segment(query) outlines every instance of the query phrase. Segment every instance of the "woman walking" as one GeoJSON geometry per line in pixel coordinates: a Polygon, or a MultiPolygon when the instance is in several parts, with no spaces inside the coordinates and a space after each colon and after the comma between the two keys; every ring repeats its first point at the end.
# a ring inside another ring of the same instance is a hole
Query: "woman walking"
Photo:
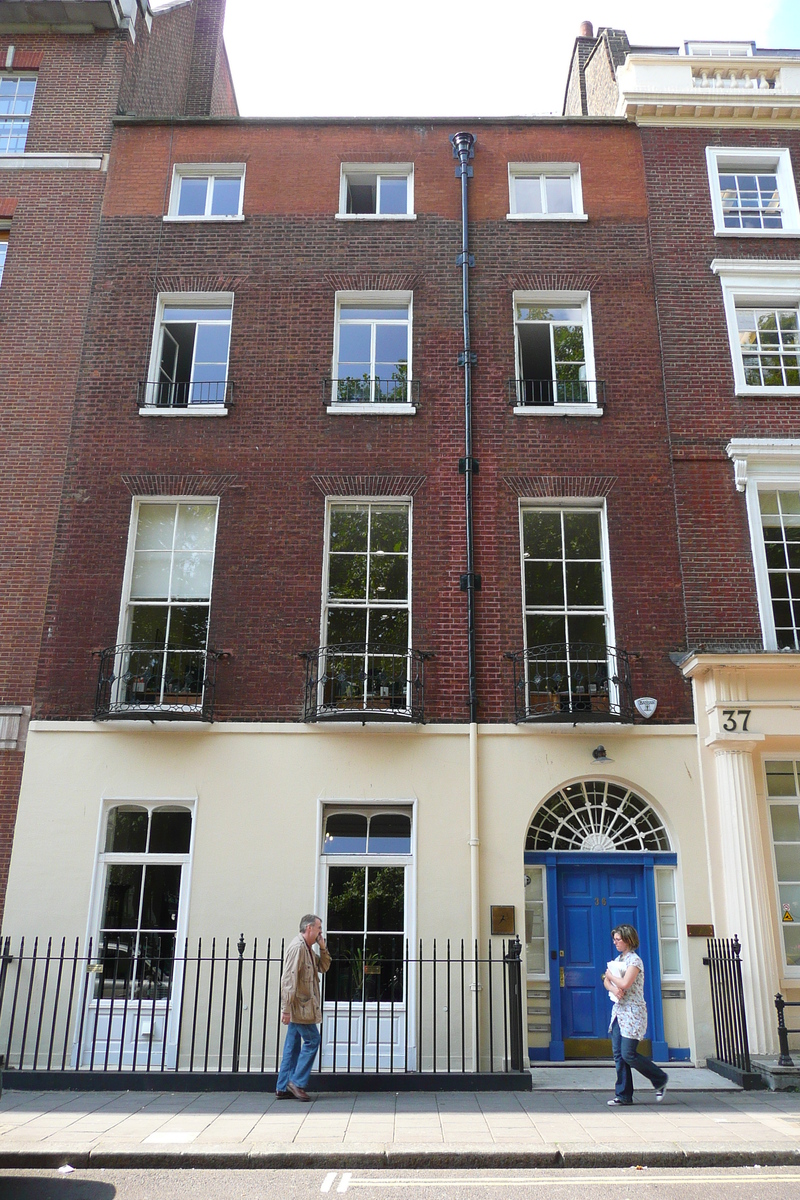
{"type": "Polygon", "coordinates": [[[610,1029],[616,1072],[615,1097],[607,1102],[610,1106],[632,1105],[634,1092],[632,1068],[638,1071],[651,1081],[656,1091],[656,1101],[662,1101],[668,1082],[668,1074],[649,1059],[636,1052],[638,1043],[644,1036],[647,1025],[647,1011],[644,995],[644,967],[641,957],[635,952],[639,945],[638,933],[632,925],[623,924],[612,930],[612,938],[619,957],[608,965],[603,984],[614,1000],[611,1016],[610,1029]]]}

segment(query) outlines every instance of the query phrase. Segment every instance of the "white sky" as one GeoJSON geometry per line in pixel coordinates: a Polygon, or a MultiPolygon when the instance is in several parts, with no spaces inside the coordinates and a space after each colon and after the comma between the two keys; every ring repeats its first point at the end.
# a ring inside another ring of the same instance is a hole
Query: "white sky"
{"type": "Polygon", "coordinates": [[[560,113],[571,51],[582,20],[626,30],[632,44],[678,45],[685,39],[747,39],[763,47],[800,47],[800,0],[552,0],[401,0],[345,0],[311,0],[271,3],[266,0],[227,0],[226,41],[242,115],[287,116],[464,116],[560,113]]]}

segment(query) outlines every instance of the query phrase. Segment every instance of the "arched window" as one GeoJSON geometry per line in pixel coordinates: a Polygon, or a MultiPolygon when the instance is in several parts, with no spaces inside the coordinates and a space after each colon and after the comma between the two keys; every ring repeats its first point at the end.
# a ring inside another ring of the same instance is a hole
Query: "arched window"
{"type": "Polygon", "coordinates": [[[568,785],[551,795],[537,811],[529,828],[526,843],[527,851],[552,850],[594,852],[620,851],[647,852],[670,851],[671,847],[668,835],[661,819],[647,802],[625,786],[602,780],[592,780],[568,785]]]}

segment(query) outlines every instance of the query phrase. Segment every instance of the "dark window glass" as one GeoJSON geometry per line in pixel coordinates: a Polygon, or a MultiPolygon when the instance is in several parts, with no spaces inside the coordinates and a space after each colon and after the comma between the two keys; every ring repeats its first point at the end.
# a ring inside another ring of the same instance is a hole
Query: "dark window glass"
{"type": "Polygon", "coordinates": [[[397,854],[407,854],[411,852],[411,825],[410,818],[405,814],[386,813],[372,816],[369,829],[369,852],[374,853],[397,854]]]}
{"type": "Polygon", "coordinates": [[[187,810],[158,809],[152,812],[149,851],[154,853],[189,854],[191,831],[191,813],[187,810]]]}
{"type": "Polygon", "coordinates": [[[359,813],[341,813],[328,815],[326,822],[324,845],[323,849],[325,853],[362,853],[366,852],[367,830],[367,817],[359,813]]]}
{"type": "Polygon", "coordinates": [[[105,848],[106,852],[123,853],[145,853],[147,841],[148,815],[147,809],[115,807],[109,811],[105,848]]]}

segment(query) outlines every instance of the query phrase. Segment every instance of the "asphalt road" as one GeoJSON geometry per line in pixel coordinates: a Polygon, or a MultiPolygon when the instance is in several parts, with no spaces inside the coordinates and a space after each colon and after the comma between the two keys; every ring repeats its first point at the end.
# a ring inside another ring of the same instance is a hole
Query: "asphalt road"
{"type": "Polygon", "coordinates": [[[356,1200],[502,1200],[638,1200],[770,1200],[796,1200],[800,1192],[800,1172],[796,1168],[760,1168],[680,1170],[634,1168],[584,1171],[552,1170],[419,1171],[221,1170],[91,1170],[60,1174],[54,1170],[0,1171],[0,1200],[187,1200],[188,1196],[196,1200],[306,1200],[347,1195],[356,1200]]]}

